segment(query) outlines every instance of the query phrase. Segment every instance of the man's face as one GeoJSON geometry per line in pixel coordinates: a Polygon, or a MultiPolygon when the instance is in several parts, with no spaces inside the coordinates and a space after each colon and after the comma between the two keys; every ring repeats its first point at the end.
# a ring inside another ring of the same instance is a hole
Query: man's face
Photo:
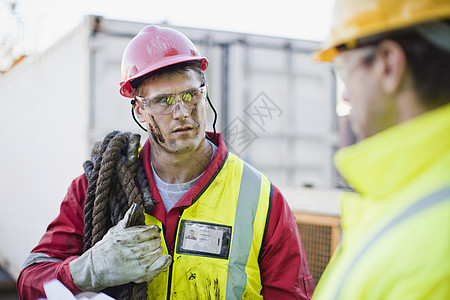
{"type": "MultiPolygon", "coordinates": [[[[149,134],[152,151],[162,151],[174,154],[188,153],[194,151],[205,139],[206,117],[206,99],[203,95],[202,99],[188,108],[182,105],[180,101],[180,97],[172,100],[171,110],[166,113],[157,113],[148,103],[144,103],[138,99],[138,104],[136,108],[136,114],[141,122],[145,123],[149,134]]],[[[187,74],[176,74],[159,78],[155,80],[151,79],[143,82],[139,89],[139,96],[148,99],[156,99],[163,95],[172,95],[199,88],[201,84],[199,77],[194,71],[190,70],[187,74]]]]}
{"type": "Polygon", "coordinates": [[[395,102],[386,95],[380,85],[381,76],[383,76],[383,66],[377,62],[377,49],[374,45],[343,52],[337,55],[333,62],[338,73],[346,86],[343,93],[342,97],[350,103],[352,108],[350,117],[353,131],[359,140],[364,139],[390,127],[395,124],[396,116],[395,102]]]}

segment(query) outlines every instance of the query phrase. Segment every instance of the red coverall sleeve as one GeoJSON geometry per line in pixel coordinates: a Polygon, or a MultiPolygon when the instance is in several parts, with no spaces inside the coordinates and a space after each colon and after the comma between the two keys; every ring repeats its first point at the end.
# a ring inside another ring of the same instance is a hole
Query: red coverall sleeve
{"type": "Polygon", "coordinates": [[[46,254],[53,258],[59,259],[62,261],[42,262],[33,264],[25,268],[20,272],[17,283],[17,288],[20,299],[35,300],[39,298],[45,298],[45,293],[43,288],[43,284],[48,281],[53,279],[57,279],[75,294],[81,293],[80,289],[75,285],[72,279],[69,268],[69,262],[80,256],[84,248],[83,239],[84,222],[83,211],[85,197],[87,186],[87,178],[83,175],[74,180],[70,186],[60,208],[60,212],[56,219],[49,225],[46,232],[36,247],[30,252],[37,253],[46,254]]]}
{"type": "Polygon", "coordinates": [[[273,186],[272,204],[267,229],[264,245],[261,250],[260,263],[261,278],[263,287],[262,292],[264,299],[311,299],[314,288],[313,276],[311,276],[302,242],[294,216],[286,201],[278,189],[273,186]]]}

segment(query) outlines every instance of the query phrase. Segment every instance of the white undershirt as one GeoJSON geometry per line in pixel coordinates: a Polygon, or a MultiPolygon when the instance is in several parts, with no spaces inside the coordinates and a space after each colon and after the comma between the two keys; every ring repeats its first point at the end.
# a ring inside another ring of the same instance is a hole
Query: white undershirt
{"type": "MultiPolygon", "coordinates": [[[[156,185],[163,201],[166,211],[169,212],[170,210],[184,195],[200,178],[204,172],[202,172],[199,176],[192,180],[184,183],[178,183],[172,184],[164,182],[156,173],[152,163],[151,164],[152,170],[156,185]]],[[[212,143],[211,141],[207,140],[211,144],[213,151],[213,153],[211,157],[211,161],[214,156],[217,150],[217,146],[212,143]]]]}

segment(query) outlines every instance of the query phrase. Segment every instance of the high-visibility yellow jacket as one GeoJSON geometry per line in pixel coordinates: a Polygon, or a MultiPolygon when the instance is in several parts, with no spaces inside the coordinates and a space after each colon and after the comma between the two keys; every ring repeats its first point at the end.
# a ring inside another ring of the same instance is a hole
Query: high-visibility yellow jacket
{"type": "Polygon", "coordinates": [[[348,194],[342,200],[342,240],[340,245],[318,284],[312,299],[343,299],[347,300],[396,299],[450,299],[450,105],[446,105],[382,132],[361,142],[340,151],[335,158],[338,169],[359,194],[348,194]]]}
{"type": "MultiPolygon", "coordinates": [[[[270,204],[271,190],[270,180],[234,155],[229,153],[220,171],[212,182],[194,203],[190,206],[185,208],[178,220],[177,231],[173,256],[173,264],[149,283],[149,299],[262,299],[261,293],[262,287],[258,259],[263,239],[270,204]]],[[[146,215],[146,224],[156,225],[163,229],[163,222],[152,216],[146,215]]],[[[161,237],[164,254],[170,253],[162,230],[161,237]]]]}

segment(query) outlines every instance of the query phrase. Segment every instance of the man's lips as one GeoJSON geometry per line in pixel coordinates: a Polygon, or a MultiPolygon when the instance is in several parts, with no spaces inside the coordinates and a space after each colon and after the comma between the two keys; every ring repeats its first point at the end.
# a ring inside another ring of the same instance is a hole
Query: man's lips
{"type": "Polygon", "coordinates": [[[180,126],[182,127],[178,127],[173,130],[174,133],[184,133],[193,129],[193,127],[191,126],[180,126]]]}

